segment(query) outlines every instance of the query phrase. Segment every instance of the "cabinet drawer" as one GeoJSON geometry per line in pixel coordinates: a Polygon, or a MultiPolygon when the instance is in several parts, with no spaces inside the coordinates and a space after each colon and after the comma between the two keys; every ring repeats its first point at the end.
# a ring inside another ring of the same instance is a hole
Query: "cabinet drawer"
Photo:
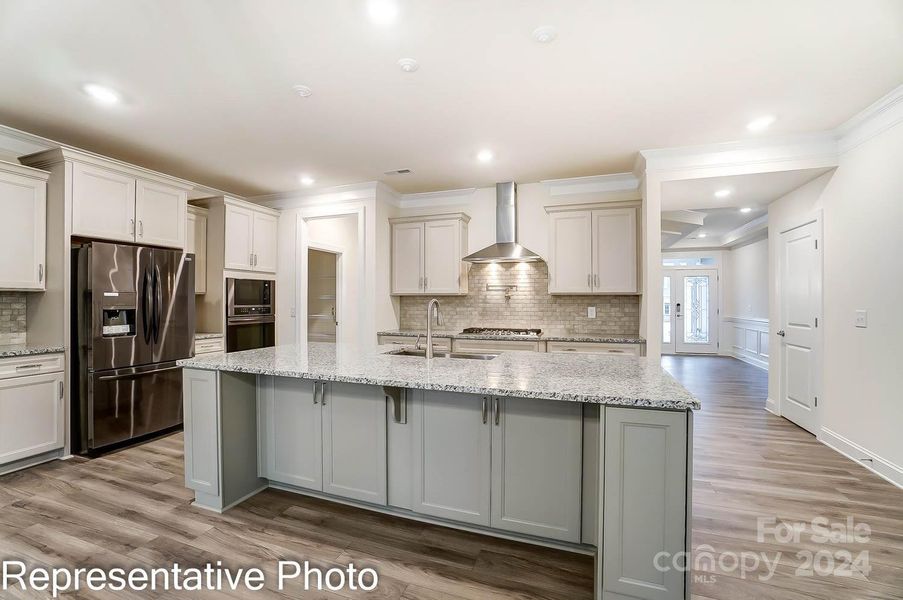
{"type": "Polygon", "coordinates": [[[632,356],[641,356],[640,346],[636,344],[608,343],[582,342],[548,342],[547,347],[547,351],[551,353],[563,353],[567,352],[588,353],[613,354],[620,354],[632,356]]]}
{"type": "MultiPolygon", "coordinates": [[[[416,342],[418,337],[400,336],[378,336],[379,344],[405,346],[413,346],[416,342]]],[[[450,351],[451,343],[451,339],[444,337],[433,337],[433,345],[435,350],[450,351]]],[[[420,338],[421,347],[425,347],[426,337],[425,335],[420,338]]]]}
{"type": "Polygon", "coordinates": [[[495,352],[518,351],[541,351],[540,341],[498,340],[484,340],[456,339],[454,342],[454,351],[480,351],[495,352]]]}
{"type": "Polygon", "coordinates": [[[195,349],[195,355],[223,352],[224,350],[224,343],[223,338],[210,338],[204,339],[196,340],[194,345],[195,349]]]}
{"type": "Polygon", "coordinates": [[[62,371],[64,370],[64,354],[47,354],[45,355],[34,355],[0,359],[0,379],[22,376],[33,375],[62,371]]]}

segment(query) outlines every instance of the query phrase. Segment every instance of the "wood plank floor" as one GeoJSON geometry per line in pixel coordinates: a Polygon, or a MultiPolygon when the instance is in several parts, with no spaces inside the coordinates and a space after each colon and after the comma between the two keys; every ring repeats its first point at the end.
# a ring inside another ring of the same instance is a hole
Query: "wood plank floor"
{"type": "MultiPolygon", "coordinates": [[[[592,558],[413,522],[269,489],[222,516],[189,507],[191,495],[182,485],[182,436],[175,435],[95,460],[59,461],[0,478],[0,557],[51,566],[151,567],[177,562],[186,567],[220,560],[232,567],[265,566],[271,583],[277,559],[306,560],[323,567],[347,565],[377,568],[381,586],[369,596],[412,600],[538,598],[575,600],[592,597],[592,558]]],[[[703,400],[703,411],[696,413],[693,540],[696,550],[710,546],[719,552],[784,552],[772,579],[759,582],[764,567],[743,577],[727,568],[706,568],[692,589],[699,600],[903,598],[903,493],[857,465],[816,442],[811,435],[763,410],[766,387],[766,373],[731,358],[667,357],[663,365],[703,400]],[[849,550],[869,550],[872,569],[868,577],[801,577],[794,575],[799,550],[818,551],[822,547],[807,540],[785,545],[756,540],[757,517],[772,517],[787,521],[808,521],[817,516],[839,521],[851,516],[872,526],[870,543],[844,545],[849,550]]],[[[334,594],[293,588],[252,593],[186,594],[82,593],[67,598],[260,598],[265,599],[358,597],[361,593],[334,594]]],[[[40,594],[6,593],[2,598],[45,598],[40,594]]]]}

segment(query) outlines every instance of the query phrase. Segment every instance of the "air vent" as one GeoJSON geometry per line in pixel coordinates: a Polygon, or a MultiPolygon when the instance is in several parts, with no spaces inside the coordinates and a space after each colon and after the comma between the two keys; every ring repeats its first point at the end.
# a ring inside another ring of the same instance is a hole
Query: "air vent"
{"type": "Polygon", "coordinates": [[[412,170],[407,168],[403,168],[403,169],[394,170],[385,172],[384,174],[387,175],[404,175],[409,174],[413,171],[412,170]]]}

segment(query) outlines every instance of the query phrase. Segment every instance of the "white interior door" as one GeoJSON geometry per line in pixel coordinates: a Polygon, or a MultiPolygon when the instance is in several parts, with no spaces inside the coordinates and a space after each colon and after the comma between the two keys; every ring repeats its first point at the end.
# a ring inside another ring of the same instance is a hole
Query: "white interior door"
{"type": "Polygon", "coordinates": [[[816,351],[817,339],[817,321],[821,304],[821,265],[818,238],[818,224],[813,222],[781,234],[781,329],[777,334],[783,338],[781,365],[781,414],[790,420],[812,433],[816,433],[818,425],[816,375],[819,358],[816,351]]]}
{"type": "Polygon", "coordinates": [[[718,346],[717,333],[718,298],[717,289],[717,270],[712,270],[685,270],[673,271],[673,312],[675,351],[679,353],[690,353],[694,354],[717,353],[718,346]]]}

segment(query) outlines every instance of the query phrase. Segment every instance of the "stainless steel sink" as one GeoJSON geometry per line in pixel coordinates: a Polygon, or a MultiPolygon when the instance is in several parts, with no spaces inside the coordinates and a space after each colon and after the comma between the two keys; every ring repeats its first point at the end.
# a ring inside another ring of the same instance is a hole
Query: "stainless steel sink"
{"type": "MultiPolygon", "coordinates": [[[[492,360],[499,355],[495,353],[481,353],[459,352],[434,352],[434,358],[470,359],[471,360],[492,360]]],[[[408,356],[425,358],[426,354],[426,350],[410,349],[402,349],[387,353],[396,356],[408,356]]]]}

